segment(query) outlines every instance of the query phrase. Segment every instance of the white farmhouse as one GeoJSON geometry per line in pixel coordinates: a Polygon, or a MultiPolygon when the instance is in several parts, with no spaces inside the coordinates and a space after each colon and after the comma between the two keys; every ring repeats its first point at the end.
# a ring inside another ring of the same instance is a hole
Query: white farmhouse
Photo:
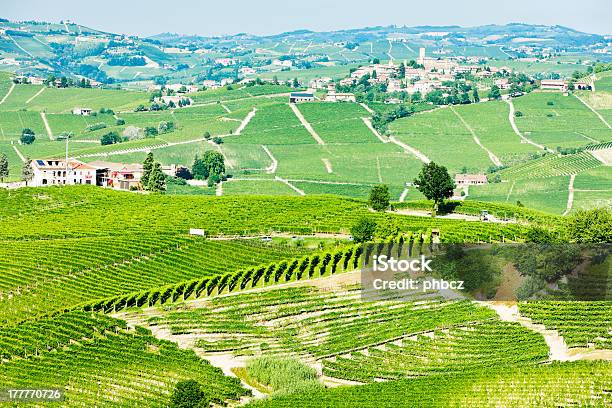
{"type": "Polygon", "coordinates": [[[75,107],[74,109],[73,107],[72,113],[75,115],[90,116],[92,112],[92,109],[90,108],[75,107]]]}
{"type": "Polygon", "coordinates": [[[69,160],[67,164],[65,160],[59,159],[38,159],[32,161],[33,177],[31,183],[32,186],[39,187],[50,185],[74,185],[81,184],[96,185],[96,174],[97,168],[82,162],[75,160],[69,160]]]}

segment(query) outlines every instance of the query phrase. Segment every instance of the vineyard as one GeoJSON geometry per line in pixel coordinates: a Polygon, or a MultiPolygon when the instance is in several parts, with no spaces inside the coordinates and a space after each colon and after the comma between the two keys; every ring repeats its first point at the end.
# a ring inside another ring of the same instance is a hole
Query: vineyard
{"type": "Polygon", "coordinates": [[[491,321],[484,321],[479,323],[443,330],[437,330],[423,335],[419,334],[402,340],[398,344],[388,343],[383,346],[370,348],[351,353],[349,357],[337,357],[323,361],[323,372],[327,376],[365,383],[387,380],[395,380],[408,377],[417,377],[442,374],[455,375],[465,371],[481,369],[485,370],[507,366],[530,365],[547,360],[548,350],[541,336],[526,330],[518,325],[491,321]]]}
{"type": "Polygon", "coordinates": [[[163,406],[175,383],[183,379],[195,378],[207,384],[212,400],[219,402],[235,400],[246,393],[237,380],[223,375],[221,371],[199,358],[191,351],[181,350],[173,343],[159,340],[143,329],[129,329],[123,321],[86,313],[70,313],[56,318],[23,324],[15,328],[4,328],[0,333],[0,340],[3,362],[0,366],[0,380],[5,386],[19,389],[46,388],[65,390],[65,401],[57,405],[80,406],[95,406],[101,404],[108,406],[163,406]]]}
{"type": "Polygon", "coordinates": [[[318,359],[343,353],[434,329],[466,325],[470,322],[494,318],[494,313],[487,309],[477,307],[468,302],[450,301],[437,297],[433,293],[415,297],[412,301],[396,301],[360,302],[361,292],[358,288],[329,293],[306,287],[272,290],[260,293],[214,298],[193,309],[179,305],[141,317],[135,312],[127,314],[125,318],[147,327],[165,329],[178,336],[192,334],[194,346],[208,353],[232,351],[236,355],[249,355],[255,353],[289,354],[318,359]]]}
{"type": "Polygon", "coordinates": [[[558,330],[563,336],[569,347],[585,347],[589,346],[601,349],[612,349],[612,334],[610,330],[610,322],[612,318],[612,308],[609,301],[592,302],[550,301],[538,301],[519,304],[520,312],[534,321],[551,329],[558,330]]]}
{"type": "MultiPolygon", "coordinates": [[[[610,148],[609,130],[576,97],[537,93],[514,99],[518,132],[509,119],[511,106],[501,101],[449,107],[415,104],[416,114],[394,121],[382,136],[368,126],[375,112],[385,115],[397,109],[394,105],[316,102],[290,106],[286,95],[295,89],[284,85],[236,86],[192,93],[190,107],[159,111],[136,109],[151,104],[148,92],[11,85],[7,76],[0,77],[0,151],[9,157],[9,182],[20,179],[21,157],[62,157],[67,144],[62,139],[70,133],[69,152],[84,161],[142,162],[149,148],[162,163],[191,166],[194,157],[212,149],[223,154],[230,178],[217,188],[170,184],[167,194],[136,194],[85,186],[0,189],[0,383],[9,388],[60,388],[66,396],[57,406],[166,407],[179,381],[197,380],[214,406],[302,407],[438,407],[610,406],[611,332],[609,260],[550,285],[559,299],[518,302],[517,315],[509,317],[492,305],[471,300],[489,296],[484,286],[471,291],[429,290],[400,295],[390,290],[372,298],[362,287],[360,267],[375,251],[354,241],[354,227],[364,218],[371,220],[379,254],[384,245],[426,252],[438,243],[521,243],[532,239],[534,231],[561,238],[569,228],[562,214],[573,197],[573,210],[608,204],[612,178],[600,150],[610,148]],[[469,187],[467,199],[443,203],[436,218],[426,216],[433,204],[411,185],[423,162],[411,149],[455,172],[490,173],[490,184],[469,187]],[[249,363],[259,358],[288,360],[312,370],[316,387],[277,392],[249,375],[249,363]],[[108,131],[120,134],[159,126],[160,122],[173,122],[172,131],[104,146],[99,142],[108,131]],[[393,204],[388,212],[373,212],[366,201],[373,185],[388,184],[393,204]],[[583,353],[601,361],[566,361],[556,356],[555,335],[575,360],[583,353]],[[577,152],[544,153],[524,138],[555,148],[580,147],[577,152]],[[36,141],[28,146],[19,141],[24,127],[36,132],[36,141]],[[92,108],[96,115],[83,116],[70,113],[77,106],[92,108]],[[502,222],[478,222],[484,210],[502,222]]],[[[341,54],[364,56],[363,52],[406,58],[417,55],[404,44],[376,40],[341,54]]],[[[523,285],[527,279],[519,274],[512,283],[501,263],[492,267],[495,285],[523,285]]],[[[320,47],[338,52],[336,47],[297,42],[264,45],[285,52],[320,47]]],[[[130,78],[138,67],[125,69],[102,64],[100,69],[130,78]]],[[[35,53],[46,52],[39,42],[20,38],[18,43],[35,53]]]]}
{"type": "Polygon", "coordinates": [[[453,376],[428,376],[420,378],[379,383],[355,387],[341,387],[307,393],[301,393],[269,399],[252,403],[249,407],[283,408],[289,406],[312,407],[336,407],[355,406],[371,408],[414,407],[487,407],[491,406],[542,407],[577,406],[606,407],[610,401],[609,389],[612,384],[609,373],[612,368],[610,362],[573,362],[515,368],[495,368],[488,371],[479,371],[453,376]]]}
{"type": "Polygon", "coordinates": [[[503,179],[540,178],[546,177],[563,176],[580,173],[587,170],[602,166],[601,162],[588,152],[581,152],[581,153],[559,157],[552,155],[548,155],[542,158],[534,160],[522,165],[515,166],[499,172],[503,179]]]}
{"type": "Polygon", "coordinates": [[[187,200],[180,196],[140,195],[99,189],[95,187],[80,186],[67,188],[23,189],[15,191],[0,190],[0,220],[4,224],[0,232],[0,239],[7,240],[100,237],[144,233],[156,236],[186,234],[190,228],[201,228],[210,236],[244,236],[275,232],[284,232],[298,234],[329,233],[346,233],[359,217],[370,216],[382,226],[396,226],[404,231],[423,232],[436,228],[444,232],[447,239],[472,242],[487,241],[522,241],[526,228],[522,224],[487,224],[440,218],[433,219],[389,213],[371,213],[364,201],[327,196],[285,197],[223,197],[219,198],[198,196],[191,197],[187,200]]]}

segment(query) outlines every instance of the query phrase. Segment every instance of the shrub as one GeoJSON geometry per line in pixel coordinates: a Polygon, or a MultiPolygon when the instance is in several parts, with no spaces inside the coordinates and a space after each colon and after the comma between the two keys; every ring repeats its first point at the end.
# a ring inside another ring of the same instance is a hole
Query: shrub
{"type": "Polygon", "coordinates": [[[370,218],[366,217],[362,217],[352,226],[350,231],[354,241],[358,243],[366,242],[371,241],[373,237],[376,230],[377,225],[375,221],[370,218]]]}
{"type": "Polygon", "coordinates": [[[178,382],[175,387],[171,396],[169,407],[172,408],[199,408],[210,407],[211,402],[204,391],[203,391],[201,386],[196,380],[187,380],[178,382]]]}
{"type": "Polygon", "coordinates": [[[116,131],[115,133],[114,131],[106,134],[102,136],[101,140],[100,138],[101,145],[107,145],[119,143],[123,140],[119,136],[116,131]]]}
{"type": "Polygon", "coordinates": [[[22,144],[27,144],[27,145],[31,144],[36,140],[34,131],[28,128],[26,128],[22,130],[22,134],[21,135],[20,140],[22,144]]]}
{"type": "Polygon", "coordinates": [[[94,131],[106,128],[107,126],[107,124],[103,122],[100,122],[87,126],[87,131],[94,131]]]}
{"type": "Polygon", "coordinates": [[[267,356],[255,358],[249,361],[246,368],[248,375],[258,382],[267,386],[271,387],[275,395],[284,394],[290,394],[300,391],[322,389],[323,385],[318,380],[316,370],[295,358],[289,357],[276,357],[267,356]]]}
{"type": "Polygon", "coordinates": [[[157,128],[155,127],[147,126],[149,127],[145,127],[145,137],[150,138],[157,136],[159,133],[157,128]]]}

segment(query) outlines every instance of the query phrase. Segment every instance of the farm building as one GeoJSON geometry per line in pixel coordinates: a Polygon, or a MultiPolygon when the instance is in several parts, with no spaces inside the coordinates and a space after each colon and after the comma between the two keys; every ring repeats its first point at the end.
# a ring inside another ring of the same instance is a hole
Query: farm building
{"type": "Polygon", "coordinates": [[[336,92],[335,85],[331,83],[327,85],[328,92],[323,101],[330,102],[356,102],[356,96],[352,93],[340,93],[336,92]]]}
{"type": "Polygon", "coordinates": [[[65,160],[59,159],[38,159],[31,162],[33,173],[33,177],[31,182],[31,186],[38,187],[53,185],[63,185],[67,184],[71,185],[82,184],[96,184],[96,167],[76,160],[69,160],[67,164],[65,160]]]}
{"type": "Polygon", "coordinates": [[[470,185],[480,185],[489,183],[485,174],[456,174],[454,180],[457,187],[462,187],[470,185]]]}
{"type": "MultiPolygon", "coordinates": [[[[129,190],[140,189],[140,182],[143,172],[143,165],[139,163],[135,164],[123,163],[117,163],[102,161],[95,161],[88,163],[97,170],[97,180],[96,184],[100,186],[120,190],[129,190]]],[[[169,165],[167,166],[162,166],[162,172],[167,175],[172,176],[176,176],[177,165],[169,165]]]]}
{"type": "Polygon", "coordinates": [[[562,80],[542,80],[540,86],[542,90],[549,90],[562,91],[564,92],[568,90],[568,84],[566,81],[562,80]]]}
{"type": "Polygon", "coordinates": [[[589,84],[583,81],[578,81],[574,82],[574,89],[579,90],[590,90],[593,88],[589,84]]]}
{"type": "Polygon", "coordinates": [[[329,84],[332,82],[332,78],[328,77],[320,77],[322,78],[317,78],[310,81],[309,83],[309,87],[316,90],[316,89],[320,89],[322,90],[328,88],[329,84]]]}
{"type": "Polygon", "coordinates": [[[92,109],[88,108],[76,107],[71,112],[75,115],[90,116],[92,112],[92,109]]]}
{"type": "Polygon", "coordinates": [[[219,87],[220,86],[218,82],[214,80],[205,80],[202,82],[202,86],[208,89],[215,89],[219,87]]]}
{"type": "Polygon", "coordinates": [[[354,94],[352,93],[338,93],[334,91],[333,92],[329,92],[326,96],[324,100],[327,102],[356,102],[356,98],[354,94]]]}
{"type": "Polygon", "coordinates": [[[311,92],[293,92],[290,94],[289,101],[291,103],[311,102],[315,100],[314,94],[311,92]]]}

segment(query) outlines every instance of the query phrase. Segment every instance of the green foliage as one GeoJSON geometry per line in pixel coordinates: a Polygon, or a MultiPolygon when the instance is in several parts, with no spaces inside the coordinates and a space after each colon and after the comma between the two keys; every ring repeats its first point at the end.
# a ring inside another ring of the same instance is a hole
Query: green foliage
{"type": "Polygon", "coordinates": [[[354,242],[359,243],[369,242],[373,239],[376,229],[377,223],[372,218],[366,217],[361,217],[351,228],[351,235],[353,238],[354,242]]]}
{"type": "Polygon", "coordinates": [[[103,129],[107,127],[107,124],[103,122],[99,122],[99,123],[92,124],[87,126],[87,131],[92,132],[98,130],[103,129]]]}
{"type": "Polygon", "coordinates": [[[31,162],[30,158],[26,158],[26,160],[23,165],[22,167],[21,176],[22,180],[26,182],[26,186],[29,181],[31,181],[34,175],[33,168],[32,170],[31,162]]]}
{"type": "Polygon", "coordinates": [[[384,185],[378,185],[373,187],[370,193],[369,199],[369,203],[370,207],[377,211],[384,211],[389,208],[390,200],[390,196],[388,186],[383,184],[384,185]]]}
{"type": "Polygon", "coordinates": [[[449,198],[452,196],[455,185],[453,180],[447,171],[446,167],[437,165],[434,161],[429,163],[424,164],[414,183],[419,191],[428,199],[434,201],[434,211],[437,210],[438,205],[444,201],[444,199],[449,198]]]}
{"type": "Polygon", "coordinates": [[[145,188],[148,191],[156,193],[160,193],[165,192],[166,188],[166,175],[162,171],[160,162],[155,162],[148,178],[148,181],[145,188]]]}
{"type": "Polygon", "coordinates": [[[20,139],[21,143],[27,145],[33,144],[36,138],[35,133],[32,129],[28,128],[24,128],[22,131],[20,139]]]}
{"type": "Polygon", "coordinates": [[[201,384],[194,380],[187,380],[183,381],[179,381],[176,385],[171,396],[169,407],[172,408],[206,408],[210,407],[210,401],[202,388],[201,384]]]}
{"type": "Polygon", "coordinates": [[[147,185],[148,186],[150,178],[151,173],[153,169],[155,161],[154,162],[154,157],[152,152],[149,152],[146,157],[143,164],[143,173],[141,177],[141,184],[145,189],[147,185]]]}
{"type": "Polygon", "coordinates": [[[8,158],[5,153],[0,153],[0,182],[3,182],[5,178],[9,177],[9,163],[8,158]]]}
{"type": "Polygon", "coordinates": [[[490,90],[488,94],[488,98],[491,99],[496,100],[501,99],[501,94],[500,89],[497,85],[493,85],[490,90]]]}
{"type": "Polygon", "coordinates": [[[159,134],[158,127],[148,126],[146,127],[145,128],[145,137],[152,138],[158,135],[159,134]]]}
{"type": "Polygon", "coordinates": [[[124,140],[118,135],[118,133],[114,131],[107,133],[101,137],[100,141],[102,146],[109,145],[119,143],[120,143],[124,140]]]}
{"type": "Polygon", "coordinates": [[[204,154],[202,158],[195,156],[191,171],[195,179],[203,180],[208,179],[209,181],[209,186],[215,185],[220,181],[222,176],[225,172],[224,156],[217,151],[207,150],[204,154]]]}
{"type": "Polygon", "coordinates": [[[311,390],[322,389],[323,385],[318,381],[316,370],[295,358],[285,357],[263,356],[248,361],[246,368],[248,375],[261,384],[271,387],[275,395],[289,394],[297,392],[305,392],[311,390]]]}
{"type": "Polygon", "coordinates": [[[612,210],[609,208],[597,208],[590,210],[581,210],[575,213],[568,221],[568,237],[570,241],[581,243],[608,243],[612,242],[612,210]]]}

